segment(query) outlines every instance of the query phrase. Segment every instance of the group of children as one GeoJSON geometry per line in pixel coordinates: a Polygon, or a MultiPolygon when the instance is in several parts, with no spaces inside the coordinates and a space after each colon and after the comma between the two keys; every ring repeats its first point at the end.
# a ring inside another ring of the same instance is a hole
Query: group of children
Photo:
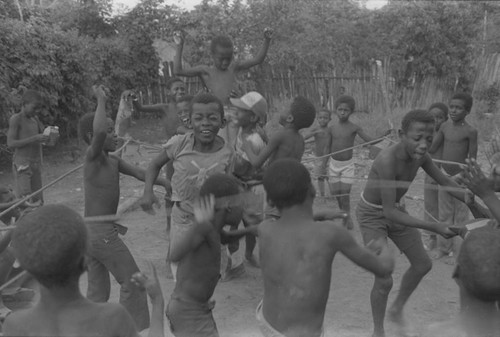
{"type": "MultiPolygon", "coordinates": [[[[417,229],[423,229],[449,239],[455,236],[450,223],[416,219],[405,212],[402,200],[420,167],[453,198],[471,203],[464,189],[449,176],[463,171],[443,167],[444,173],[434,164],[429,152],[447,162],[457,162],[468,168],[459,180],[484,200],[498,221],[498,202],[474,161],[466,161],[477,153],[477,133],[463,120],[473,104],[469,95],[455,95],[450,103],[450,122],[437,129],[432,111],[414,110],[404,116],[397,143],[381,152],[374,161],[355,213],[367,248],[357,244],[347,229],[352,229],[349,196],[353,176],[352,148],[356,135],[371,143],[383,140],[370,138],[360,127],[348,121],[356,106],[352,97],[342,96],[334,103],[339,123],[328,126],[331,117],[329,111],[318,111],[305,97],[296,97],[279,118],[283,127],[268,139],[260,126],[267,113],[267,102],[258,92],[250,92],[237,99],[229,96],[236,73],[263,62],[272,35],[266,29],[264,47],[255,59],[233,63],[232,43],[226,38],[214,38],[212,48],[214,67],[201,66],[183,70],[180,64],[183,38],[176,35],[178,46],[175,68],[178,75],[201,77],[212,93],[200,93],[193,97],[186,96],[182,80],[174,79],[169,84],[173,100],[167,104],[145,108],[133,100],[136,110],[162,111],[168,139],[159,155],[143,170],[112,154],[118,142],[113,121],[106,117],[105,105],[108,98],[103,86],[93,86],[97,106],[95,114],[85,114],[80,121],[80,134],[88,144],[84,163],[85,217],[115,215],[119,199],[119,173],[129,175],[146,182],[140,204],[148,212],[156,201],[152,185],[163,185],[168,192],[167,211],[169,230],[168,260],[176,283],[165,310],[170,329],[175,336],[219,336],[212,312],[215,304],[211,299],[220,278],[230,279],[244,271],[238,243],[243,236],[247,239],[245,257],[252,265],[259,265],[253,254],[257,237],[259,241],[259,258],[265,294],[256,311],[258,324],[264,336],[322,336],[326,304],[330,290],[332,261],[338,251],[376,276],[371,296],[375,336],[384,336],[384,322],[388,295],[392,287],[393,257],[386,242],[389,237],[411,262],[389,315],[405,335],[410,335],[403,314],[404,304],[432,266],[417,229]],[[330,182],[343,212],[312,213],[316,193],[310,174],[301,162],[305,146],[304,136],[315,136],[317,156],[331,159],[319,161],[315,173],[323,182],[327,175],[338,179],[330,182]],[[227,267],[220,262],[228,249],[230,259],[227,267]],[[164,165],[167,169],[166,179],[158,177],[164,165]],[[338,226],[331,220],[342,218],[345,226],[338,226]],[[320,126],[308,132],[316,117],[320,126]]],[[[16,224],[12,245],[17,259],[40,283],[41,299],[33,308],[12,314],[5,322],[4,333],[8,335],[47,335],[62,336],[75,334],[131,336],[149,327],[149,335],[163,336],[163,296],[156,277],[148,277],[140,272],[129,250],[118,235],[126,233],[126,228],[112,221],[86,223],[73,211],[61,205],[47,205],[24,216],[16,224]],[[123,306],[97,303],[109,301],[110,271],[120,285],[120,302],[123,306]],[[87,268],[88,272],[88,300],[82,296],[78,287],[78,279],[87,268]],[[154,304],[150,320],[146,292],[154,304]]],[[[13,116],[8,145],[21,149],[19,156],[29,150],[29,168],[39,158],[41,138],[36,115],[39,108],[38,97],[31,93],[25,99],[21,113],[13,116]]],[[[479,239],[469,244],[467,252],[460,255],[456,276],[462,291],[479,307],[486,300],[493,318],[499,315],[489,303],[491,297],[498,312],[498,282],[489,280],[500,270],[498,258],[490,260],[493,271],[487,270],[482,283],[471,283],[470,259],[476,245],[483,241],[479,239]]]]}

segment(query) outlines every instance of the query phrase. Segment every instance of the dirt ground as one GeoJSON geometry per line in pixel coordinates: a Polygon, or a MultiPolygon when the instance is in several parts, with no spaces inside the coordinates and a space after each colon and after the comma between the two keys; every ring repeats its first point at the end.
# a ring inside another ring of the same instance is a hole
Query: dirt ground
{"type": "MultiPolygon", "coordinates": [[[[373,277],[368,273],[339,254],[334,259],[330,294],[325,315],[325,336],[350,337],[367,336],[371,334],[372,325],[369,298],[373,277]]],[[[255,309],[263,294],[260,270],[246,265],[246,274],[242,277],[217,286],[214,297],[216,301],[214,315],[221,336],[260,336],[255,316],[255,309]]],[[[436,260],[432,270],[421,283],[405,308],[407,316],[417,330],[421,332],[429,323],[447,320],[458,311],[458,294],[457,287],[451,277],[454,267],[436,260]]],[[[147,214],[136,208],[125,214],[122,223],[130,229],[123,238],[130,249],[141,269],[148,271],[146,261],[151,260],[158,269],[162,288],[167,302],[174,285],[173,280],[167,279],[165,262],[167,242],[165,231],[166,225],[164,208],[154,216],[147,214]]],[[[44,196],[47,203],[63,203],[83,213],[84,204],[83,200],[82,171],[80,170],[47,190],[44,196]]],[[[44,182],[47,183],[82,162],[82,158],[75,157],[74,148],[66,147],[58,151],[53,151],[45,156],[44,173],[44,182]]],[[[121,200],[125,202],[142,194],[142,183],[129,177],[121,177],[121,200]]],[[[124,159],[145,168],[154,154],[134,145],[128,147],[124,159]]],[[[394,300],[402,276],[409,264],[392,244],[393,251],[397,259],[396,269],[393,275],[395,283],[390,296],[390,301],[394,300]]],[[[357,151],[358,177],[364,178],[373,162],[367,158],[367,150],[357,151]]],[[[423,218],[423,201],[407,200],[407,207],[411,215],[423,218]]],[[[410,190],[409,195],[423,197],[423,174],[420,173],[417,180],[410,190]]],[[[365,181],[359,180],[353,187],[351,197],[353,210],[359,199],[365,181]]],[[[12,176],[9,168],[0,168],[0,185],[12,185],[12,176]]],[[[314,206],[319,209],[337,207],[332,199],[317,198],[314,206]]],[[[118,284],[113,280],[111,301],[118,301],[118,284]]],[[[386,322],[387,337],[396,336],[395,328],[391,323],[386,322]]],[[[359,228],[356,222],[353,234],[357,241],[362,242],[359,228]]],[[[84,294],[86,289],[86,274],[81,281],[84,294]]],[[[165,324],[166,336],[171,336],[167,324],[165,324]]],[[[144,134],[144,130],[137,130],[134,132],[144,134]]],[[[145,132],[155,133],[150,130],[145,132]]]]}

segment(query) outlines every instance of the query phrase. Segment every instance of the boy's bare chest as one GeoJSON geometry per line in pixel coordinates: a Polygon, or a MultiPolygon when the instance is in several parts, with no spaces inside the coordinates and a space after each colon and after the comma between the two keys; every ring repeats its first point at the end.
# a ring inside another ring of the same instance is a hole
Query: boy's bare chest
{"type": "Polygon", "coordinates": [[[86,164],[85,173],[85,180],[92,185],[98,187],[106,189],[111,188],[117,188],[119,185],[119,172],[118,161],[111,158],[102,158],[101,160],[95,161],[91,163],[86,164]]]}
{"type": "Polygon", "coordinates": [[[332,127],[331,132],[333,140],[354,140],[354,139],[356,135],[356,129],[352,124],[340,125],[342,124],[337,124],[333,126],[332,127]]]}
{"type": "Polygon", "coordinates": [[[35,120],[31,118],[26,118],[21,120],[19,132],[21,137],[24,138],[38,134],[42,132],[41,128],[42,128],[38,121],[35,120]]]}
{"type": "Polygon", "coordinates": [[[467,128],[462,126],[451,126],[443,130],[444,140],[444,142],[454,143],[458,143],[467,142],[469,138],[469,133],[467,128]]]}

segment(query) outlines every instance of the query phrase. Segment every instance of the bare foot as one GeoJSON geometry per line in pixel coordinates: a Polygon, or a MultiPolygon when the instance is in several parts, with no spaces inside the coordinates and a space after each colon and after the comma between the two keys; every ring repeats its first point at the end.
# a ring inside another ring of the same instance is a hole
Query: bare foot
{"type": "Polygon", "coordinates": [[[402,311],[394,310],[395,309],[390,309],[388,313],[388,319],[392,322],[397,326],[397,332],[398,336],[403,337],[419,337],[419,334],[414,331],[413,330],[408,324],[403,315],[402,311]]]}

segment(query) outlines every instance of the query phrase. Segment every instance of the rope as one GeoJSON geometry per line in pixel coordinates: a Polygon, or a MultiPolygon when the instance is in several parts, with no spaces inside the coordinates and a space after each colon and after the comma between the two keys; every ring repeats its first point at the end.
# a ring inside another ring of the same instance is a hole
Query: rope
{"type": "Polygon", "coordinates": [[[327,157],[337,154],[367,145],[379,142],[385,139],[386,139],[394,143],[395,143],[395,141],[386,136],[385,136],[374,140],[356,145],[337,151],[324,155],[316,157],[310,158],[309,158],[302,160],[303,164],[305,162],[313,161],[327,157]]]}
{"type": "Polygon", "coordinates": [[[4,216],[6,214],[17,207],[21,205],[28,200],[33,197],[39,194],[39,193],[52,186],[61,180],[83,167],[83,164],[81,164],[76,167],[70,170],[51,182],[42,187],[38,190],[24,197],[10,207],[0,213],[0,217],[4,216]]]}

